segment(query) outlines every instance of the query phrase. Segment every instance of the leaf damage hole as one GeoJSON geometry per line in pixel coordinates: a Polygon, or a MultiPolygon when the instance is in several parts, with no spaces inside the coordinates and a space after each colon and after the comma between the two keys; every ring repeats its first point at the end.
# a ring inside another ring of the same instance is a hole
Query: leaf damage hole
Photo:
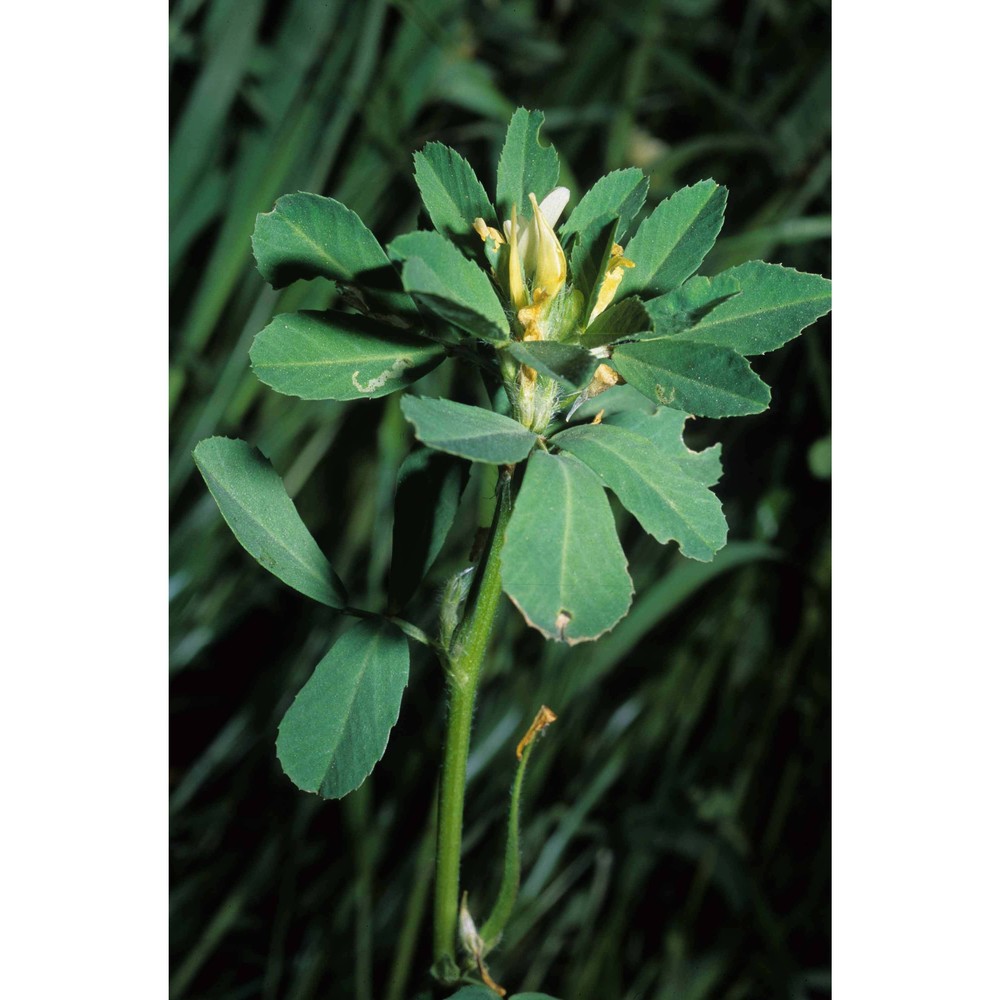
{"type": "Polygon", "coordinates": [[[565,642],[565,630],[571,621],[573,616],[563,608],[557,615],[555,621],[555,628],[559,639],[565,642]]]}

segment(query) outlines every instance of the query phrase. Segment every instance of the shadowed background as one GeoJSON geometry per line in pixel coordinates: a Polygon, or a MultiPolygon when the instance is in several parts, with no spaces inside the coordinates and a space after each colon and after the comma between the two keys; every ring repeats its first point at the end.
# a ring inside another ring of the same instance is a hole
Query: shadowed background
{"type": "MultiPolygon", "coordinates": [[[[411,154],[431,138],[458,148],[491,191],[506,123],[515,106],[540,107],[575,196],[611,169],[637,164],[651,175],[649,206],[691,181],[711,176],[730,188],[727,224],[703,274],[757,257],[829,276],[829,11],[827,2],[675,0],[617,5],[593,3],[323,2],[316,0],[178,0],[170,6],[171,584],[171,949],[173,998],[409,1000],[428,986],[430,825],[442,734],[442,684],[437,665],[417,646],[399,723],[371,780],[342,802],[325,802],[296,790],[282,774],[273,750],[280,715],[346,623],[265,573],[234,541],[189,458],[196,441],[215,433],[244,437],[268,454],[321,546],[360,603],[380,607],[389,560],[395,476],[413,441],[394,397],[357,403],[305,402],[267,390],[249,371],[248,346],[273,313],[330,305],[330,286],[311,281],[275,293],[255,272],[248,242],[255,218],[282,193],[304,189],[332,196],[354,209],[383,242],[419,224],[411,154]]],[[[545,641],[508,609],[487,665],[473,737],[462,883],[482,913],[495,890],[516,742],[542,701],[560,716],[533,756],[524,787],[523,896],[490,970],[510,991],[540,989],[566,1000],[727,1000],[829,996],[829,817],[829,322],[823,319],[796,341],[753,365],[773,388],[772,408],[761,416],[687,424],[692,448],[722,440],[724,476],[718,488],[730,526],[730,545],[709,565],[687,562],[620,518],[637,596],[630,616],[604,639],[569,650],[545,641]]],[[[475,478],[443,554],[411,615],[430,628],[437,585],[466,559],[478,512],[475,478]]],[[[425,394],[462,396],[469,371],[448,362],[418,386],[425,394]]]]}

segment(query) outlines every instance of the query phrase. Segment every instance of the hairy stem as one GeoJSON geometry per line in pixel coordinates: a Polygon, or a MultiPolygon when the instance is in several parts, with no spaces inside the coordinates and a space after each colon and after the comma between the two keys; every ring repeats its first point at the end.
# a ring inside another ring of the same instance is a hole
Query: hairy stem
{"type": "Polygon", "coordinates": [[[496,505],[489,541],[480,563],[477,579],[466,605],[465,616],[455,635],[448,658],[447,675],[449,702],[438,817],[437,859],[434,905],[434,961],[446,958],[454,962],[456,954],[456,934],[459,904],[459,879],[466,771],[475,698],[479,676],[501,601],[500,552],[512,508],[510,471],[503,469],[498,480],[496,505]]]}

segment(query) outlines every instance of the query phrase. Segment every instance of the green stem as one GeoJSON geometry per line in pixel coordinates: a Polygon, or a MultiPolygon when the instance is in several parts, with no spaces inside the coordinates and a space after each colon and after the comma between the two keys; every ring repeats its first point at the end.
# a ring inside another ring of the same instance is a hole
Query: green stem
{"type": "Polygon", "coordinates": [[[518,764],[512,790],[503,871],[500,889],[493,909],[478,931],[484,943],[483,956],[496,946],[514,910],[520,885],[520,847],[519,840],[521,792],[525,770],[534,744],[530,742],[525,748],[521,759],[518,764]]]}
{"type": "Polygon", "coordinates": [[[449,704],[439,805],[434,907],[434,957],[436,962],[444,958],[454,963],[456,955],[456,937],[459,903],[459,878],[466,772],[476,691],[480,672],[500,605],[502,591],[500,577],[500,552],[512,509],[510,471],[503,469],[498,480],[497,499],[489,542],[481,561],[477,580],[467,602],[465,616],[456,633],[448,659],[447,677],[449,704]]]}

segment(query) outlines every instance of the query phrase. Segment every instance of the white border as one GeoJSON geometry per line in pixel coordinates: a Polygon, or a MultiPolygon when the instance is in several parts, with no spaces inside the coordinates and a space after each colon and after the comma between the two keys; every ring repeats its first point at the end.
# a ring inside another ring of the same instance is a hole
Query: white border
{"type": "Polygon", "coordinates": [[[0,876],[4,940],[0,995],[11,998],[96,996],[126,1000],[167,995],[166,610],[167,317],[166,312],[167,25],[165,5],[114,3],[11,5],[5,10],[2,42],[3,146],[2,158],[3,341],[3,620],[0,668],[3,678],[3,849],[0,876]]]}

